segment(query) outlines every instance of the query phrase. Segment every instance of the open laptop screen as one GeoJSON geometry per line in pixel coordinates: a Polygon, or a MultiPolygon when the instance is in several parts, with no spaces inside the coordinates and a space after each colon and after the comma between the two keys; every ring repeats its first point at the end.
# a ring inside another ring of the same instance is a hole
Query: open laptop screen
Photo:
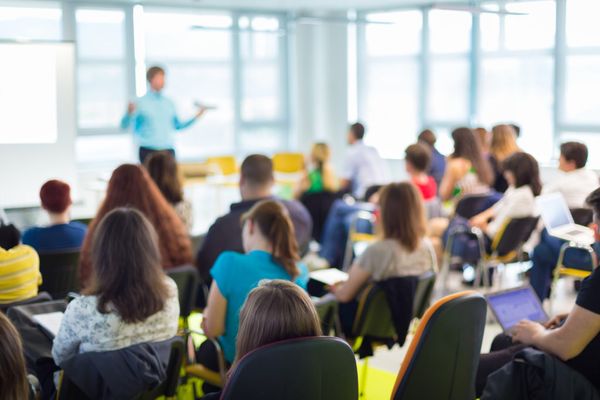
{"type": "Polygon", "coordinates": [[[566,225],[572,224],[573,222],[570,212],[566,204],[566,202],[560,193],[555,193],[541,196],[537,200],[537,206],[547,229],[551,230],[566,225]]]}
{"type": "Polygon", "coordinates": [[[547,321],[548,317],[543,308],[537,296],[529,286],[525,286],[493,294],[487,295],[487,300],[489,305],[505,332],[508,331],[521,320],[526,319],[543,323],[547,321]]]}

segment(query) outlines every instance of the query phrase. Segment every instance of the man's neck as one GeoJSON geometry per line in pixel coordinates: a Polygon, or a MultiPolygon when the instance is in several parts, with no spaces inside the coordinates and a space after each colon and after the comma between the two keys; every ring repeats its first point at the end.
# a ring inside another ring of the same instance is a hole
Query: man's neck
{"type": "Polygon", "coordinates": [[[49,213],[49,218],[51,225],[68,224],[70,220],[68,211],[66,211],[66,212],[58,214],[54,213],[49,213]]]}
{"type": "Polygon", "coordinates": [[[265,198],[272,196],[272,187],[264,188],[251,188],[247,187],[240,189],[241,195],[243,201],[248,201],[260,199],[265,198]]]}

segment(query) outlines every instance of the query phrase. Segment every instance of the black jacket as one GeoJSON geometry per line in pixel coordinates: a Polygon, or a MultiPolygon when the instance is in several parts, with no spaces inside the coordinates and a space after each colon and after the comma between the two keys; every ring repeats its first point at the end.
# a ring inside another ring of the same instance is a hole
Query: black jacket
{"type": "Polygon", "coordinates": [[[555,357],[548,354],[532,348],[526,348],[515,355],[514,360],[489,376],[481,400],[509,399],[514,400],[549,400],[553,399],[560,400],[600,400],[600,396],[592,384],[579,373],[565,364],[555,357]]]}
{"type": "MultiPolygon", "coordinates": [[[[175,338],[164,341],[151,343],[143,343],[112,351],[82,353],[65,360],[61,366],[64,371],[63,386],[66,379],[77,387],[74,389],[80,391],[91,399],[132,399],[140,394],[157,386],[166,379],[166,372],[173,340],[180,340],[175,338]]],[[[77,398],[84,398],[80,394],[77,398]]],[[[68,392],[73,393],[73,388],[68,392]]]]}

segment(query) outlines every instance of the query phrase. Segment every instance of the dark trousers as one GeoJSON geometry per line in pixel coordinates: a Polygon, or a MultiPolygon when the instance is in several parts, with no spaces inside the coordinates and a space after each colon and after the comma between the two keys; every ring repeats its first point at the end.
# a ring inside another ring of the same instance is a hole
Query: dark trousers
{"type": "Polygon", "coordinates": [[[140,164],[142,164],[143,165],[147,157],[154,153],[159,152],[165,151],[170,153],[173,157],[175,157],[175,153],[174,149],[168,149],[158,150],[145,147],[140,147],[139,150],[139,158],[140,164]]]}
{"type": "MultiPolygon", "coordinates": [[[[196,362],[215,372],[219,372],[219,356],[217,350],[214,345],[212,341],[208,340],[202,343],[196,352],[196,362]]],[[[202,386],[204,394],[206,394],[221,391],[221,388],[210,384],[205,382],[202,386]]],[[[230,364],[225,360],[226,368],[230,368],[230,364]]]]}
{"type": "Polygon", "coordinates": [[[489,375],[503,367],[506,364],[512,361],[514,355],[527,346],[520,344],[515,344],[510,336],[501,333],[500,335],[496,336],[491,346],[490,353],[480,355],[480,360],[476,378],[476,395],[478,399],[483,392],[489,375]]]}

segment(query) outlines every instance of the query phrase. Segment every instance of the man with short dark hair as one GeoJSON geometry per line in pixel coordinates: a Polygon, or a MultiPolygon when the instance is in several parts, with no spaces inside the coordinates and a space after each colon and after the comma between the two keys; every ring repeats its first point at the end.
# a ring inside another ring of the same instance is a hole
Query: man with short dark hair
{"type": "MultiPolygon", "coordinates": [[[[263,155],[256,154],[246,157],[241,166],[239,186],[242,202],[231,204],[229,213],[218,218],[210,228],[197,255],[196,263],[205,282],[211,278],[209,272],[217,258],[224,251],[235,251],[243,253],[241,218],[242,214],[249,210],[253,205],[262,200],[274,197],[272,191],[274,183],[273,166],[271,159],[263,155]]],[[[309,213],[301,203],[294,201],[280,200],[287,209],[293,223],[297,241],[300,249],[305,249],[310,239],[312,228],[312,220],[309,213]]]]}
{"type": "Polygon", "coordinates": [[[126,129],[133,124],[133,131],[139,145],[139,160],[142,165],[146,157],[155,151],[168,151],[174,155],[175,132],[187,128],[205,113],[206,108],[201,106],[193,117],[186,121],[179,120],[176,113],[174,103],[162,94],[165,83],[165,72],[163,68],[156,66],[152,66],[147,71],[146,77],[150,88],[145,95],[137,99],[135,103],[129,103],[126,115],[121,119],[121,128],[126,129]]]}
{"type": "Polygon", "coordinates": [[[356,199],[363,198],[366,191],[370,186],[388,183],[390,179],[387,167],[375,148],[368,146],[363,143],[363,139],[365,134],[365,126],[358,122],[350,125],[347,135],[347,140],[350,147],[348,151],[345,164],[341,174],[341,189],[349,191],[356,199]]]}
{"type": "Polygon", "coordinates": [[[431,151],[431,162],[429,166],[427,171],[428,175],[432,176],[436,183],[437,187],[439,187],[445,171],[446,160],[445,156],[438,151],[435,146],[437,139],[433,131],[429,129],[424,129],[418,136],[418,142],[422,143],[428,147],[431,151]]]}

